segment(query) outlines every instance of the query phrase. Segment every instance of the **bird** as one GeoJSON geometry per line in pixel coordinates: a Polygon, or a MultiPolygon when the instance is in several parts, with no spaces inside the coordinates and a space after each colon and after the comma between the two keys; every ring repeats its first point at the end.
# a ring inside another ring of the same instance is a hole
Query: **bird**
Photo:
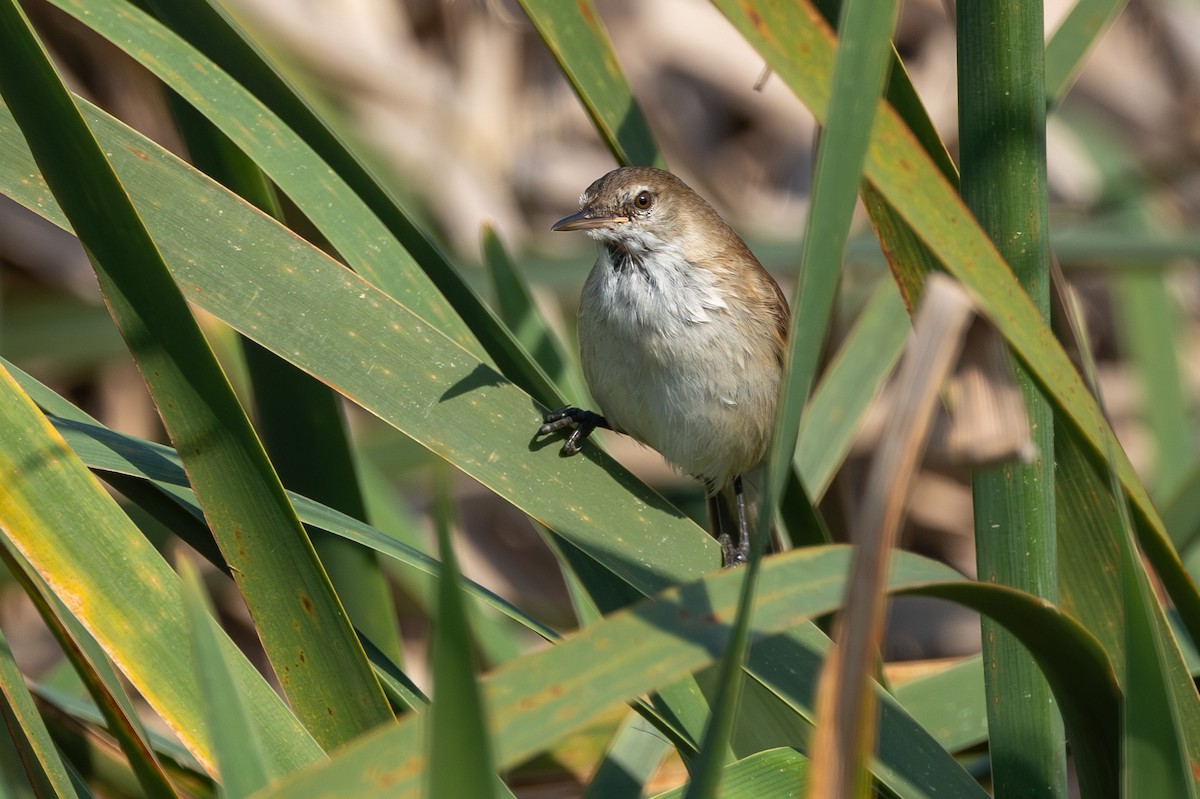
{"type": "Polygon", "coordinates": [[[675,468],[704,482],[711,532],[721,546],[724,567],[745,564],[750,552],[743,476],[763,461],[770,441],[787,350],[790,311],[782,290],[740,237],[709,203],[674,174],[654,167],[622,167],[609,172],[592,183],[579,198],[579,211],[552,224],[551,231],[584,231],[599,243],[599,254],[583,286],[578,313],[578,336],[583,373],[599,412],[570,406],[546,414],[537,436],[572,428],[560,451],[564,457],[578,453],[583,442],[596,428],[614,429],[658,451],[675,468]]]}

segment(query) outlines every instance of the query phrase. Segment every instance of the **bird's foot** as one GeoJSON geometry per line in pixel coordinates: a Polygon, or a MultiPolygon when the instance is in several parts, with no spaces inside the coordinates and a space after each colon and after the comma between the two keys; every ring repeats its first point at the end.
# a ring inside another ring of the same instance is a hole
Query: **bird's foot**
{"type": "Polygon", "coordinates": [[[575,426],[560,450],[561,456],[570,456],[578,453],[584,440],[598,427],[609,429],[609,425],[605,417],[591,411],[569,406],[565,406],[549,413],[544,418],[544,423],[537,431],[536,436],[543,436],[564,428],[575,426]]]}
{"type": "Polygon", "coordinates": [[[733,568],[744,565],[748,562],[749,557],[748,544],[735,545],[731,537],[727,534],[721,534],[718,538],[718,542],[721,548],[722,554],[722,564],[723,568],[733,568]]]}

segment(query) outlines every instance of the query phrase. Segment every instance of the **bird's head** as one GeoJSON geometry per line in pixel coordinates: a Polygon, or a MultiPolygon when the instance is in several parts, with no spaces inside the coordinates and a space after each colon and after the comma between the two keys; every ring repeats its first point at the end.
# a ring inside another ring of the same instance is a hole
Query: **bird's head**
{"type": "Polygon", "coordinates": [[[654,167],[627,167],[614,170],[595,181],[580,197],[580,211],[557,221],[551,229],[555,231],[585,231],[592,237],[606,244],[634,253],[653,252],[672,247],[690,260],[693,251],[701,258],[705,252],[719,250],[727,237],[736,235],[708,203],[675,175],[654,167]]]}

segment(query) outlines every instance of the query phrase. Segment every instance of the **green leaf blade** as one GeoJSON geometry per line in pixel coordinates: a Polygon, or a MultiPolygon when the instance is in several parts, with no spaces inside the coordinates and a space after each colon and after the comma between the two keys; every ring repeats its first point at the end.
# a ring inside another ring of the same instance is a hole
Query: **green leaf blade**
{"type": "Polygon", "coordinates": [[[597,130],[619,164],[665,166],[643,115],[618,65],[610,42],[592,0],[568,4],[549,0],[521,0],[522,6],[578,95],[597,130]]]}
{"type": "Polygon", "coordinates": [[[434,701],[429,714],[429,796],[469,796],[484,799],[495,796],[495,775],[485,714],[473,665],[474,659],[456,558],[450,537],[451,513],[447,482],[443,473],[435,489],[437,538],[442,569],[439,581],[436,623],[432,644],[431,672],[434,676],[434,701]]]}
{"type": "MultiPolygon", "coordinates": [[[[1011,7],[1000,3],[974,3],[959,10],[956,26],[959,68],[960,189],[964,202],[979,221],[1044,319],[1050,319],[1050,272],[1042,3],[1034,2],[1011,7]]],[[[1028,413],[1029,436],[1036,453],[1030,463],[1007,463],[975,470],[972,476],[978,573],[993,582],[1016,587],[1055,602],[1058,594],[1057,543],[1053,460],[1056,417],[1048,400],[1024,366],[1018,363],[1014,373],[1028,413]]],[[[1067,763],[1063,727],[1049,686],[1019,641],[988,619],[982,625],[989,714],[989,755],[997,794],[1063,798],[1067,795],[1067,763]]]]}
{"type": "MultiPolygon", "coordinates": [[[[0,528],[104,649],[141,694],[202,763],[214,762],[205,735],[204,704],[193,682],[176,676],[190,671],[177,577],[55,432],[5,371],[0,377],[0,427],[7,445],[0,449],[0,469],[21,478],[6,478],[0,497],[0,528]],[[43,469],[29,471],[20,464],[46,463],[43,469]]],[[[253,709],[254,721],[268,747],[270,773],[276,777],[324,756],[321,749],[244,657],[238,656],[235,675],[253,709]]],[[[226,637],[221,644],[229,651],[237,651],[226,637]]]]}
{"type": "Polygon", "coordinates": [[[206,705],[210,745],[215,755],[221,782],[221,794],[229,799],[242,799],[268,783],[269,775],[265,766],[268,760],[224,652],[220,648],[211,609],[198,574],[189,561],[183,560],[181,564],[183,606],[190,639],[195,678],[206,705]]]}
{"type": "Polygon", "coordinates": [[[234,569],[274,667],[295,708],[326,745],[343,743],[392,716],[358,642],[259,442],[133,204],[80,113],[14,4],[2,4],[0,90],[16,117],[49,184],[88,251],[110,309],[145,378],[225,556],[234,569]],[[317,633],[341,640],[340,646],[319,646],[317,633]]]}

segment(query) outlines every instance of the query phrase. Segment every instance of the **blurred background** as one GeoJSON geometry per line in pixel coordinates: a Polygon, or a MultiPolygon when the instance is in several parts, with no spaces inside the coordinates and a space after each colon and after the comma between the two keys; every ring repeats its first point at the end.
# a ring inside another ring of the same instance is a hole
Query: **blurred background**
{"type": "MultiPolygon", "coordinates": [[[[575,299],[596,252],[586,237],[549,234],[550,223],[575,209],[578,193],[615,164],[519,5],[505,0],[223,0],[227,7],[352,141],[392,179],[397,191],[437,235],[481,296],[494,294],[480,257],[480,225],[493,225],[572,354],[575,299]]],[[[1192,259],[1200,256],[1200,236],[1191,233],[1200,209],[1200,4],[1193,0],[1132,0],[1049,119],[1049,175],[1055,252],[1083,300],[1106,406],[1134,463],[1160,502],[1179,488],[1194,457],[1200,288],[1192,259]]],[[[718,207],[791,294],[806,210],[815,130],[812,117],[713,8],[701,0],[595,0],[627,77],[671,168],[718,207]]],[[[99,297],[91,268],[75,240],[0,197],[0,352],[119,431],[164,441],[155,411],[99,297]]],[[[549,553],[521,514],[461,477],[454,482],[465,572],[535,614],[564,628],[572,623],[570,606],[549,553]]],[[[32,0],[24,4],[76,91],[184,158],[157,82],[124,55],[51,7],[32,0]]],[[[955,153],[955,53],[952,0],[906,0],[895,43],[944,142],[955,153]]],[[[974,574],[968,470],[933,451],[917,483],[902,544],[974,574]]],[[[405,526],[413,535],[429,535],[429,455],[378,421],[350,409],[350,423],[365,456],[388,476],[376,525],[405,526]]],[[[977,618],[913,600],[894,608],[888,659],[939,659],[979,650],[977,618]]],[[[837,537],[852,536],[852,509],[887,401],[885,392],[864,424],[852,456],[821,501],[837,537]]],[[[887,267],[864,219],[860,221],[846,261],[836,330],[845,331],[887,267]]],[[[27,673],[47,673],[58,653],[18,590],[3,595],[0,621],[27,673]]],[[[692,514],[704,512],[698,486],[670,471],[655,454],[615,435],[605,441],[620,460],[692,514]]],[[[425,620],[411,596],[425,589],[396,578],[409,674],[421,682],[425,620]]],[[[208,319],[211,338],[239,390],[247,390],[231,333],[208,319]]],[[[222,582],[227,602],[222,611],[235,629],[242,610],[231,586],[222,582]]],[[[1048,34],[1074,3],[1046,0],[1048,34]]],[[[256,646],[248,624],[244,645],[256,646]]]]}

